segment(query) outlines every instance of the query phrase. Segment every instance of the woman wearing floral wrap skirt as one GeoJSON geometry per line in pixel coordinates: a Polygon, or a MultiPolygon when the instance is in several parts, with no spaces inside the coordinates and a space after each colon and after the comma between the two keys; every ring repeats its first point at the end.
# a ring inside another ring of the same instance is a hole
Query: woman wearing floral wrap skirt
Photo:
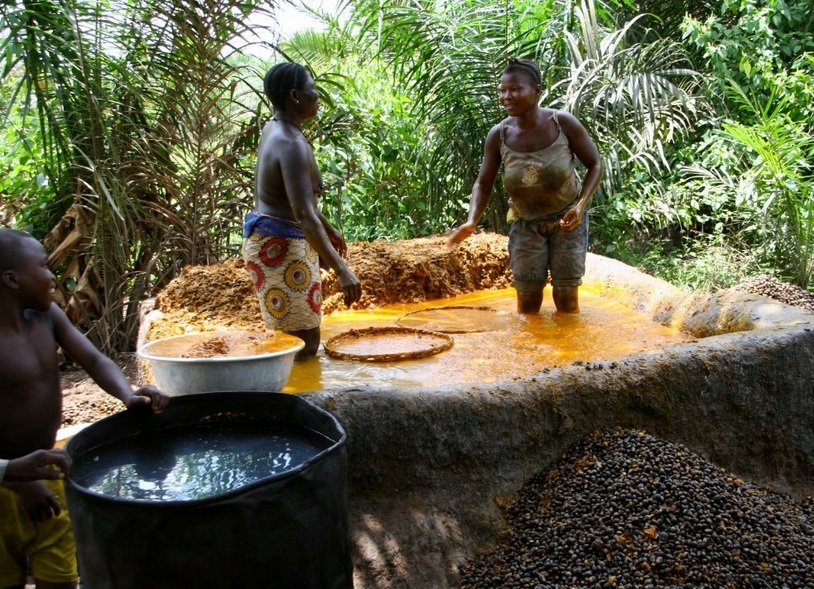
{"type": "Polygon", "coordinates": [[[243,230],[243,256],[256,288],[266,326],[301,338],[307,343],[295,359],[302,360],[314,356],[319,350],[322,296],[319,267],[322,262],[335,272],[347,307],[360,299],[361,282],[343,261],[348,249],[342,234],[330,224],[318,208],[317,197],[324,189],[311,145],[300,129],[303,121],[316,115],[318,108],[318,96],[312,77],[302,65],[289,62],[273,66],[264,78],[264,90],[274,106],[274,117],[265,125],[260,139],[256,172],[255,209],[246,218],[243,230]]]}

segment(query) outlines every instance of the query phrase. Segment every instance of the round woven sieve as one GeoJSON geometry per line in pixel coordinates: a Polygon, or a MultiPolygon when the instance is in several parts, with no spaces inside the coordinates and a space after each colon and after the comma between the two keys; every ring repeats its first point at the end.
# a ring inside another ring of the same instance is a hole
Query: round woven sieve
{"type": "Polygon", "coordinates": [[[463,306],[452,305],[428,308],[410,312],[403,315],[396,322],[402,326],[423,329],[437,332],[459,334],[499,330],[508,328],[517,322],[517,317],[513,314],[488,307],[480,306],[463,306]]]}
{"type": "Polygon", "coordinates": [[[370,327],[361,329],[352,329],[332,337],[324,342],[324,347],[327,354],[338,359],[367,361],[372,362],[390,362],[423,358],[443,352],[451,348],[454,342],[453,338],[442,333],[403,327],[370,327]]]}

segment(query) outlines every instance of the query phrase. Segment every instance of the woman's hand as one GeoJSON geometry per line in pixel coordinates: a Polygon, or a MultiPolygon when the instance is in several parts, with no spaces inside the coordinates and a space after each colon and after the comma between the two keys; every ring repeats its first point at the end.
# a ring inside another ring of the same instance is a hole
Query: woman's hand
{"type": "Polygon", "coordinates": [[[475,232],[475,225],[470,223],[465,223],[451,232],[445,246],[449,249],[452,249],[456,247],[475,232]]]}
{"type": "Polygon", "coordinates": [[[342,234],[332,226],[328,225],[325,228],[330,243],[343,259],[347,257],[347,244],[342,234]]]}
{"type": "Polygon", "coordinates": [[[579,204],[577,204],[566,211],[566,212],[560,220],[559,225],[562,230],[567,231],[572,231],[580,225],[583,219],[584,213],[584,208],[579,204]]]}
{"type": "Polygon", "coordinates": [[[361,297],[361,284],[358,278],[349,268],[345,271],[337,274],[337,279],[344,296],[344,300],[345,306],[349,308],[354,303],[358,301],[361,297]]]}

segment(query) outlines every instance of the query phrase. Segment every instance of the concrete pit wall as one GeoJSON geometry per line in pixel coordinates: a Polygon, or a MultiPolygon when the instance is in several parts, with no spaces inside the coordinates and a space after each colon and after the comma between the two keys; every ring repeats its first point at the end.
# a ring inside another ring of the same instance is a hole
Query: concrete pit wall
{"type": "Polygon", "coordinates": [[[700,338],[695,342],[674,345],[608,362],[567,366],[517,380],[488,385],[406,390],[355,388],[305,394],[306,399],[334,413],[348,431],[349,503],[354,547],[356,589],[436,589],[458,587],[458,567],[477,552],[490,547],[505,524],[500,506],[512,501],[523,483],[536,473],[548,469],[569,446],[595,431],[618,426],[641,429],[667,440],[680,443],[743,478],[795,494],[812,493],[814,481],[814,315],[753,294],[692,295],[610,259],[589,255],[586,286],[662,323],[700,338]]]}

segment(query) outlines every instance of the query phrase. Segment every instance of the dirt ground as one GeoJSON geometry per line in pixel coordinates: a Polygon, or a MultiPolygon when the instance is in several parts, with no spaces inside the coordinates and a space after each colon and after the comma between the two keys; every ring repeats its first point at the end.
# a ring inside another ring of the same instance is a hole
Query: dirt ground
{"type": "MultiPolygon", "coordinates": [[[[416,302],[453,296],[476,290],[508,287],[511,281],[505,235],[477,234],[452,251],[446,249],[444,236],[422,238],[390,243],[381,241],[349,244],[348,263],[361,280],[364,291],[361,301],[353,308],[369,308],[397,302],[416,302]]],[[[259,306],[242,260],[234,259],[217,265],[188,267],[156,297],[155,307],[162,315],[152,322],[147,339],[151,340],[191,331],[204,331],[223,328],[263,330],[259,306]]],[[[122,403],[101,391],[78,367],[67,367],[61,375],[64,397],[63,427],[91,423],[121,410],[122,403]]],[[[814,311],[814,294],[794,286],[763,276],[737,286],[735,290],[751,292],[814,311]]],[[[323,272],[323,313],[328,314],[344,307],[333,272],[323,272]]],[[[117,361],[132,383],[138,384],[138,366],[136,354],[122,354],[117,361]]]]}

